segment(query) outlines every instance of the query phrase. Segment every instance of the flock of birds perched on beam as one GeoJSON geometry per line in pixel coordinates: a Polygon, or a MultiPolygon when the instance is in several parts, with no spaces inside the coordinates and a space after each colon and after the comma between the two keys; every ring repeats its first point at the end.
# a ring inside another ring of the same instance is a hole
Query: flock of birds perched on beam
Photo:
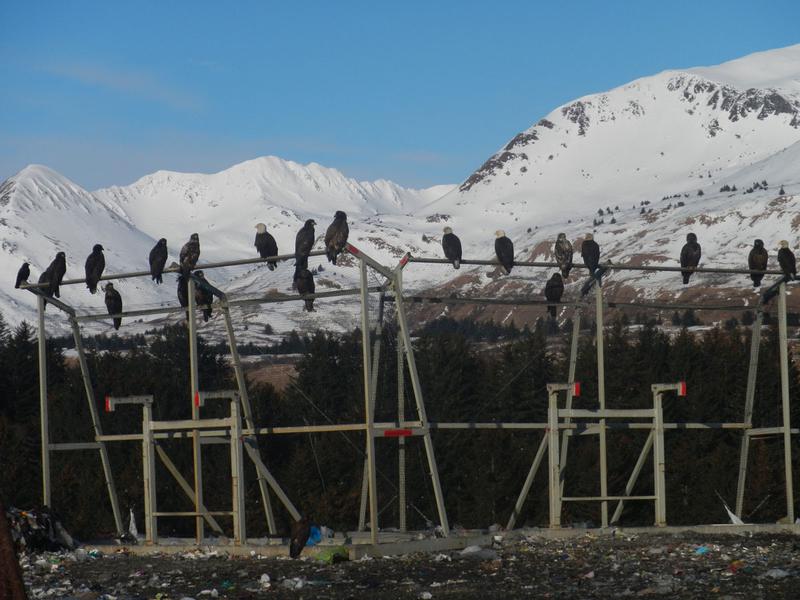
{"type": "MultiPolygon", "coordinates": [[[[308,268],[308,258],[316,239],[314,219],[308,219],[296,235],[295,243],[293,287],[302,296],[314,295],[315,291],[314,275],[308,268]]],[[[559,233],[553,251],[559,270],[547,281],[544,292],[550,314],[554,318],[564,290],[564,283],[573,267],[573,246],[564,233],[559,233]]],[[[179,257],[177,297],[182,307],[189,305],[189,279],[205,281],[203,270],[195,270],[200,256],[200,242],[198,233],[193,233],[181,249],[179,257]]],[[[325,234],[324,242],[327,258],[333,265],[346,246],[349,233],[346,213],[337,211],[325,234]]],[[[64,252],[58,252],[46,270],[40,275],[37,288],[43,296],[60,298],[59,289],[66,271],[66,257],[64,252]]],[[[698,267],[701,257],[701,248],[694,233],[688,233],[680,255],[681,272],[684,285],[688,284],[694,269],[698,267]]],[[[85,263],[86,287],[95,295],[105,267],[103,245],[95,244],[85,263]]],[[[606,268],[600,266],[600,248],[592,234],[587,234],[581,245],[581,256],[592,277],[599,282],[606,268]]],[[[514,265],[514,244],[501,229],[495,232],[495,254],[502,268],[509,275],[514,265]]],[[[168,255],[167,240],[162,237],[150,251],[149,262],[152,279],[156,284],[161,284],[168,255]]],[[[276,239],[268,232],[264,223],[257,223],[254,246],[263,260],[279,256],[276,239]]],[[[449,226],[445,227],[442,244],[445,257],[459,270],[462,259],[462,243],[449,226]]],[[[786,280],[797,277],[796,259],[786,240],[779,243],[777,259],[786,280]]],[[[768,253],[762,240],[756,239],[748,257],[748,268],[753,271],[767,271],[768,253]]],[[[195,301],[203,310],[204,321],[208,321],[212,313],[213,295],[209,287],[195,284],[195,301]]],[[[110,315],[119,315],[123,309],[122,298],[111,282],[104,287],[106,307],[110,315]]],[[[29,263],[25,262],[18,271],[15,287],[19,288],[30,276],[29,263]]],[[[764,273],[750,273],[754,287],[760,287],[764,273]]],[[[304,298],[304,310],[313,312],[314,298],[304,298]]],[[[266,260],[267,267],[273,271],[277,266],[277,260],[266,260]]],[[[113,317],[114,328],[118,330],[121,324],[121,317],[113,317]]]]}

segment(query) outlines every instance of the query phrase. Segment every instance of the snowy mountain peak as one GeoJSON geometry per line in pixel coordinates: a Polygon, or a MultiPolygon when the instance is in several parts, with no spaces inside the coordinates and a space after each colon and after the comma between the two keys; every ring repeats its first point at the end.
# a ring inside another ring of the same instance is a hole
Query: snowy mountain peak
{"type": "Polygon", "coordinates": [[[684,71],[712,81],[740,89],[758,88],[765,89],[780,89],[795,94],[800,93],[800,43],[788,47],[755,53],[714,66],[689,68],[684,71]]]}

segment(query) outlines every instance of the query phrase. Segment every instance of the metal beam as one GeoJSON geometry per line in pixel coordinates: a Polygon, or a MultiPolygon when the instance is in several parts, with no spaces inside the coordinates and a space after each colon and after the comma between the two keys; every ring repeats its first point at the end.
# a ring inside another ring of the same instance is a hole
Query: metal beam
{"type": "Polygon", "coordinates": [[[49,412],[47,393],[48,384],[45,321],[44,317],[45,311],[45,303],[43,295],[37,295],[38,309],[38,329],[37,333],[38,345],[37,350],[38,358],[39,380],[40,420],[42,475],[42,502],[44,506],[52,507],[51,484],[49,412]]]}
{"type": "Polygon", "coordinates": [[[784,459],[787,519],[789,523],[794,523],[794,500],[791,437],[789,383],[788,363],[789,365],[788,348],[787,321],[786,290],[786,283],[781,283],[779,291],[778,317],[779,333],[779,349],[781,388],[782,421],[783,433],[784,459]]]}
{"type": "MultiPolygon", "coordinates": [[[[187,323],[189,346],[190,378],[190,396],[191,414],[193,422],[199,420],[199,386],[196,312],[195,285],[192,280],[187,280],[187,294],[188,298],[187,323]]],[[[194,428],[192,448],[194,475],[195,511],[200,513],[200,506],[203,502],[202,446],[198,428],[194,428]]],[[[197,517],[195,525],[195,540],[199,545],[204,537],[204,523],[202,517],[197,517]]]]}
{"type": "Polygon", "coordinates": [[[264,463],[255,448],[251,436],[243,439],[245,449],[248,453],[256,468],[268,482],[273,491],[294,520],[299,522],[301,515],[264,463]]]}
{"type": "MultiPolygon", "coordinates": [[[[757,375],[763,317],[763,311],[758,309],[756,319],[751,328],[751,335],[750,356],[746,389],[744,415],[744,423],[750,427],[752,421],[757,375]]],[[[743,435],[741,442],[735,513],[738,517],[742,517],[749,453],[749,435],[743,435]]]]}
{"type": "MultiPolygon", "coordinates": [[[[650,451],[653,445],[655,431],[651,430],[641,451],[626,485],[624,494],[625,498],[630,496],[636,483],[650,451]]],[[[614,512],[610,522],[614,524],[618,523],[623,510],[624,500],[620,499],[614,512]]]]}
{"type": "MultiPolygon", "coordinates": [[[[606,408],[605,393],[604,333],[603,295],[601,282],[598,275],[595,287],[596,311],[596,346],[598,381],[598,399],[600,412],[604,413],[606,408]]],[[[607,464],[606,419],[600,418],[599,446],[600,488],[602,497],[608,496],[607,483],[608,476],[607,464]]],[[[601,505],[601,521],[602,527],[608,527],[608,503],[604,500],[601,505]]]]}

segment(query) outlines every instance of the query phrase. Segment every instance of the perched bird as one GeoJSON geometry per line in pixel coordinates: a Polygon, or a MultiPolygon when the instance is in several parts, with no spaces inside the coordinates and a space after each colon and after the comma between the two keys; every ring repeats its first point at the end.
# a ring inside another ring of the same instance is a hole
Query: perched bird
{"type": "Polygon", "coordinates": [[[687,242],[682,248],[680,256],[680,266],[687,269],[681,271],[684,285],[688,284],[694,268],[698,266],[701,256],[701,248],[697,241],[697,236],[693,233],[689,233],[686,238],[687,242]]]}
{"type": "Polygon", "coordinates": [[[496,237],[495,242],[495,249],[497,258],[507,274],[509,275],[514,265],[514,250],[513,243],[510,239],[506,237],[505,232],[501,230],[497,230],[495,233],[496,237]]]}
{"type": "Polygon", "coordinates": [[[442,239],[442,245],[444,252],[446,258],[452,262],[455,269],[459,269],[462,256],[462,248],[460,240],[452,231],[451,227],[445,227],[442,239]]]}
{"type": "Polygon", "coordinates": [[[306,515],[299,520],[292,523],[291,528],[290,557],[294,559],[299,557],[309,538],[311,529],[311,524],[310,520],[306,515]]]}
{"type": "MultiPolygon", "coordinates": [[[[564,285],[561,273],[554,273],[548,281],[547,281],[544,292],[546,299],[550,302],[560,302],[562,296],[564,291],[564,285]]],[[[557,306],[552,304],[548,306],[548,310],[551,316],[555,318],[557,315],[557,306]]]]}
{"type": "Polygon", "coordinates": [[[346,214],[342,211],[336,211],[333,222],[329,226],[326,232],[324,240],[327,259],[334,265],[336,265],[336,258],[344,249],[348,239],[349,231],[346,214]]]}
{"type": "Polygon", "coordinates": [[[600,247],[594,239],[592,234],[588,233],[581,245],[581,256],[591,275],[594,276],[598,268],[600,257],[600,247]]]}
{"type": "Polygon", "coordinates": [[[27,283],[28,279],[30,276],[30,267],[28,262],[24,262],[18,271],[16,279],[15,288],[19,288],[22,283],[27,283]]]}
{"type": "Polygon", "coordinates": [[[555,259],[558,264],[564,279],[568,277],[573,265],[573,249],[572,245],[564,233],[559,233],[555,244],[554,251],[555,259]]]}
{"type": "Polygon", "coordinates": [[[312,219],[307,219],[303,227],[298,232],[296,236],[295,249],[295,280],[299,277],[299,272],[308,267],[308,260],[309,254],[314,244],[315,238],[315,231],[314,227],[317,223],[312,219]]]}
{"type": "MultiPolygon", "coordinates": [[[[207,308],[203,308],[203,316],[204,322],[208,322],[212,314],[212,309],[210,305],[213,301],[213,295],[210,291],[195,283],[195,301],[197,306],[208,306],[207,308]]],[[[194,272],[194,275],[200,279],[205,280],[204,274],[202,270],[194,272]]]]}
{"type": "Polygon", "coordinates": [[[168,257],[167,242],[166,238],[161,238],[151,250],[149,256],[150,273],[151,273],[152,280],[159,284],[163,283],[163,279],[162,275],[168,257]]]}
{"type": "MultiPolygon", "coordinates": [[[[303,269],[297,274],[296,283],[295,281],[298,293],[302,295],[311,294],[315,294],[315,285],[312,273],[307,269],[303,269]]],[[[313,297],[305,300],[304,310],[310,312],[314,311],[313,307],[314,301],[313,297]]]]}
{"type": "MultiPolygon", "coordinates": [[[[767,269],[768,261],[768,253],[764,247],[764,242],[760,239],[756,239],[748,257],[748,268],[751,270],[758,270],[763,271],[767,269]]],[[[751,273],[750,276],[753,282],[753,287],[759,287],[764,276],[764,274],[751,273]]]]}
{"type": "Polygon", "coordinates": [[[65,252],[58,252],[54,259],[42,274],[39,279],[39,283],[49,283],[46,289],[42,289],[48,297],[60,297],[60,286],[66,271],[65,252]]]}
{"type": "MultiPolygon", "coordinates": [[[[117,314],[121,313],[123,309],[123,305],[120,293],[114,288],[113,283],[108,283],[105,287],[105,302],[109,315],[117,314]]],[[[115,330],[119,330],[122,321],[121,317],[115,317],[113,320],[115,330]]]]}
{"type": "Polygon", "coordinates": [[[796,264],[796,259],[794,253],[790,250],[788,241],[782,240],[780,243],[780,247],[778,253],[778,262],[787,280],[791,280],[795,278],[797,273],[796,264]]]}
{"type": "Polygon", "coordinates": [[[181,307],[188,307],[189,300],[188,299],[188,277],[182,274],[180,274],[178,278],[177,292],[177,296],[181,307]]]}
{"type": "Polygon", "coordinates": [[[190,239],[181,249],[179,258],[181,271],[183,274],[187,274],[194,269],[199,259],[200,253],[199,235],[196,232],[190,235],[190,239]]]}
{"type": "MultiPolygon", "coordinates": [[[[278,248],[276,240],[271,234],[267,232],[265,223],[258,223],[255,227],[257,231],[254,244],[258,251],[261,258],[273,257],[278,255],[278,248]]],[[[274,270],[277,265],[277,261],[268,261],[267,265],[270,270],[274,270]]]]}
{"type": "Polygon", "coordinates": [[[104,248],[101,244],[95,244],[91,254],[86,258],[85,267],[86,285],[92,295],[97,292],[97,285],[101,277],[105,267],[105,260],[103,252],[104,248]]]}

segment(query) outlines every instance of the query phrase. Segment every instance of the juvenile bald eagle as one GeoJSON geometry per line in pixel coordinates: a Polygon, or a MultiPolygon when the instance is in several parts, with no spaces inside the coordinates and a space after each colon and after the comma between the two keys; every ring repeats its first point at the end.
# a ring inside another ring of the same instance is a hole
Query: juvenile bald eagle
{"type": "Polygon", "coordinates": [[[445,227],[442,239],[442,245],[444,252],[446,258],[452,262],[455,269],[459,269],[462,256],[462,248],[460,240],[452,231],[451,227],[445,227]]]}
{"type": "MultiPolygon", "coordinates": [[[[311,294],[315,294],[315,284],[312,273],[307,269],[302,269],[297,275],[296,281],[295,281],[298,293],[302,295],[311,294]]],[[[314,311],[313,305],[314,303],[314,298],[305,299],[304,310],[310,312],[314,311]]]]}
{"type": "Polygon", "coordinates": [[[498,260],[507,274],[509,275],[514,265],[514,251],[513,242],[506,236],[504,231],[499,230],[495,232],[496,237],[495,242],[495,249],[498,260]]]}
{"type": "Polygon", "coordinates": [[[40,283],[49,283],[46,287],[40,288],[45,295],[51,297],[55,296],[60,298],[60,286],[66,271],[65,252],[58,252],[53,260],[47,268],[40,276],[38,282],[40,283]]]}
{"type": "MultiPolygon", "coordinates": [[[[756,239],[748,257],[748,268],[751,270],[758,270],[763,271],[767,269],[768,261],[768,253],[764,246],[764,242],[760,239],[756,239]]],[[[753,287],[759,287],[764,276],[764,274],[751,273],[750,277],[753,282],[753,287]]]]}
{"type": "Polygon", "coordinates": [[[795,278],[797,273],[795,254],[790,250],[788,241],[782,240],[780,243],[780,247],[778,253],[778,262],[787,280],[791,280],[795,278]]]}
{"type": "MultiPolygon", "coordinates": [[[[564,291],[564,287],[563,278],[559,272],[553,274],[546,284],[544,292],[545,296],[548,301],[557,303],[560,302],[564,291]]],[[[555,318],[557,315],[557,306],[552,304],[548,306],[548,310],[551,316],[555,318]]]]}
{"type": "MultiPolygon", "coordinates": [[[[195,290],[195,301],[197,306],[207,306],[207,308],[203,308],[203,316],[204,322],[208,322],[212,314],[212,309],[210,305],[213,301],[213,294],[199,285],[194,284],[195,290]]],[[[205,280],[204,274],[202,270],[193,272],[195,276],[202,280],[205,280]]]]}
{"type": "Polygon", "coordinates": [[[19,288],[22,283],[27,283],[28,279],[30,276],[30,267],[28,262],[24,262],[18,271],[16,279],[15,288],[19,288]]]}
{"type": "MultiPolygon", "coordinates": [[[[123,304],[121,296],[117,290],[115,290],[113,284],[109,282],[105,287],[105,303],[109,314],[112,315],[121,313],[123,309],[123,304]]],[[[119,330],[122,321],[121,317],[114,317],[113,322],[115,330],[119,330]]]]}
{"type": "Polygon", "coordinates": [[[104,248],[101,244],[95,244],[91,254],[86,258],[85,267],[86,285],[92,295],[97,292],[97,285],[101,277],[105,267],[105,260],[103,252],[104,248]]]}
{"type": "Polygon", "coordinates": [[[336,258],[344,249],[346,245],[349,233],[349,228],[346,215],[343,211],[336,211],[333,222],[329,226],[326,232],[324,241],[328,260],[334,265],[336,265],[336,258]]]}
{"type": "Polygon", "coordinates": [[[196,232],[190,235],[190,239],[182,248],[179,256],[181,272],[187,274],[193,270],[197,264],[200,254],[200,249],[199,236],[196,232]]]}
{"type": "Polygon", "coordinates": [[[309,254],[314,244],[315,238],[315,231],[314,227],[317,223],[312,219],[307,219],[303,227],[298,232],[296,236],[295,249],[295,281],[299,276],[300,271],[308,268],[308,260],[309,254]]]}
{"type": "Polygon", "coordinates": [[[682,267],[683,285],[688,284],[694,268],[698,266],[701,256],[701,247],[697,242],[697,236],[693,233],[689,233],[686,237],[687,242],[682,248],[680,256],[680,266],[682,267]]]}
{"type": "Polygon", "coordinates": [[[181,307],[188,307],[189,300],[188,299],[188,279],[184,274],[180,274],[178,278],[177,289],[177,296],[181,307]]]}
{"type": "Polygon", "coordinates": [[[151,250],[149,256],[150,273],[151,273],[152,280],[159,284],[163,283],[163,279],[162,275],[168,257],[167,242],[166,238],[161,238],[151,250]]]}
{"type": "Polygon", "coordinates": [[[298,558],[306,544],[310,535],[311,525],[310,520],[306,515],[299,520],[291,523],[290,557],[294,559],[298,558]]]}
{"type": "Polygon", "coordinates": [[[554,248],[555,259],[561,271],[561,273],[564,279],[568,277],[573,265],[573,248],[565,233],[559,233],[554,248]]]}
{"type": "Polygon", "coordinates": [[[598,268],[600,257],[600,247],[594,239],[592,233],[587,233],[581,245],[581,256],[591,275],[594,276],[598,268]]]}
{"type": "MultiPolygon", "coordinates": [[[[257,233],[255,237],[254,245],[257,249],[261,258],[273,257],[278,255],[278,247],[275,239],[266,229],[266,225],[263,223],[258,223],[256,226],[257,233]]],[[[267,265],[270,270],[275,270],[278,261],[268,261],[267,265]]]]}

